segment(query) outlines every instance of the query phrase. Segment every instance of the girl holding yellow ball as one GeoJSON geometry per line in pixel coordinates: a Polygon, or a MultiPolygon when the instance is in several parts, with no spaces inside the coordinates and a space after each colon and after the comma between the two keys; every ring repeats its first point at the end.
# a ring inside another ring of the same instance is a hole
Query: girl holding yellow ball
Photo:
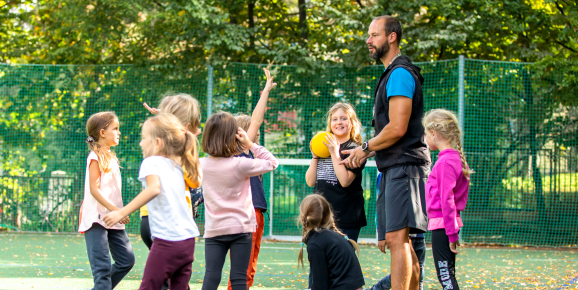
{"type": "Polygon", "coordinates": [[[362,171],[366,163],[364,161],[359,168],[351,169],[338,164],[350,155],[341,154],[341,151],[358,147],[362,144],[361,123],[352,105],[340,102],[331,107],[327,115],[327,132],[322,141],[323,145],[318,143],[310,144],[312,148],[312,160],[306,174],[306,181],[309,187],[315,187],[315,192],[323,195],[331,205],[333,210],[337,227],[349,238],[357,242],[361,228],[367,225],[365,213],[362,183],[362,171]],[[324,152],[320,149],[328,149],[329,156],[318,156],[313,152],[324,152]],[[327,148],[317,148],[321,146],[327,148]]]}

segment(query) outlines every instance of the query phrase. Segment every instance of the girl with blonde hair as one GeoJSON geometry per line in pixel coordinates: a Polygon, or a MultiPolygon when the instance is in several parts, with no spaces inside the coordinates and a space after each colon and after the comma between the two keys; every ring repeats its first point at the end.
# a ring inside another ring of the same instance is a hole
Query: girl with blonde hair
{"type": "Polygon", "coordinates": [[[149,219],[151,234],[154,240],[146,264],[142,281],[139,289],[160,289],[165,281],[170,279],[170,289],[181,290],[188,289],[194,258],[195,237],[199,236],[199,231],[189,208],[184,201],[183,192],[185,186],[183,167],[192,178],[196,179],[199,171],[197,147],[197,142],[195,136],[187,130],[176,117],[170,114],[160,114],[148,119],[143,125],[140,145],[145,158],[141,165],[138,178],[142,183],[145,189],[138,195],[124,208],[107,214],[103,219],[107,225],[112,225],[123,219],[146,204],[150,214],[149,219]]]}
{"type": "MultiPolygon", "coordinates": [[[[201,114],[198,100],[188,94],[181,93],[164,96],[159,103],[159,109],[149,107],[147,103],[142,104],[153,114],[157,114],[160,112],[174,115],[178,119],[188,132],[191,132],[196,138],[201,132],[200,126],[201,118],[201,114]]],[[[202,177],[202,171],[197,164],[197,173],[198,177],[194,179],[190,176],[185,168],[183,167],[185,184],[184,196],[187,203],[192,212],[193,217],[197,219],[197,212],[198,208],[203,202],[201,189],[202,177]]],[[[153,241],[151,235],[149,220],[149,215],[146,204],[140,209],[141,223],[140,229],[141,237],[146,246],[151,249],[153,241]]],[[[163,284],[161,289],[165,290],[169,288],[168,281],[163,284]]]]}
{"type": "Polygon", "coordinates": [[[459,231],[463,225],[460,214],[466,207],[469,189],[470,176],[473,172],[468,166],[461,141],[462,132],[459,126],[457,117],[452,112],[442,109],[435,109],[428,112],[423,119],[426,135],[426,142],[431,149],[441,151],[426,184],[426,206],[429,220],[428,228],[432,233],[432,251],[439,282],[446,288],[459,289],[455,274],[455,258],[458,253],[457,249],[459,245],[459,231]]]}
{"type": "Polygon", "coordinates": [[[361,228],[367,225],[365,213],[362,183],[362,172],[365,166],[365,162],[359,167],[354,169],[338,164],[349,156],[341,153],[341,151],[358,147],[361,143],[361,123],[352,105],[340,102],[333,105],[327,113],[327,130],[330,134],[324,142],[331,154],[329,158],[320,158],[313,153],[311,163],[306,173],[306,180],[307,184],[325,197],[335,211],[337,227],[351,239],[357,242],[361,228]]]}

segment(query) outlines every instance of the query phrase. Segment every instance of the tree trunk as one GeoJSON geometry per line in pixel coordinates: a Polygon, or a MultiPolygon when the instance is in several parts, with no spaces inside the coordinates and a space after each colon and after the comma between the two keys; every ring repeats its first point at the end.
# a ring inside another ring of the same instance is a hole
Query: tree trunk
{"type": "Polygon", "coordinates": [[[254,0],[249,0],[248,7],[248,18],[249,28],[251,29],[250,40],[250,44],[249,42],[250,49],[254,49],[254,43],[255,41],[254,32],[253,30],[255,26],[254,19],[254,10],[255,4],[254,0]]]}
{"type": "Polygon", "coordinates": [[[299,22],[298,26],[300,33],[300,42],[302,46],[305,46],[308,37],[307,16],[306,11],[307,7],[306,6],[306,0],[298,0],[299,14],[299,22]]]}
{"type": "Polygon", "coordinates": [[[533,180],[535,193],[538,212],[541,218],[545,212],[545,199],[543,193],[542,177],[537,160],[539,151],[541,147],[538,136],[540,130],[539,125],[539,120],[535,120],[535,115],[529,112],[535,112],[534,107],[534,98],[531,77],[531,72],[525,69],[523,72],[524,98],[527,105],[526,112],[530,113],[529,115],[528,123],[530,128],[528,136],[529,136],[530,155],[532,156],[531,168],[531,172],[533,180]]]}

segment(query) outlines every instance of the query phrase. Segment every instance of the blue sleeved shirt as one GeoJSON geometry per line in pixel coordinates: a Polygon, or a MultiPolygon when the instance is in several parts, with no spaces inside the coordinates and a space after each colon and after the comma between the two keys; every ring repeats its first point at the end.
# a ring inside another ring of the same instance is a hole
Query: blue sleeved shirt
{"type": "Polygon", "coordinates": [[[397,67],[391,74],[386,85],[387,95],[388,101],[391,96],[405,96],[412,99],[415,92],[415,80],[409,71],[401,67],[397,67]]]}

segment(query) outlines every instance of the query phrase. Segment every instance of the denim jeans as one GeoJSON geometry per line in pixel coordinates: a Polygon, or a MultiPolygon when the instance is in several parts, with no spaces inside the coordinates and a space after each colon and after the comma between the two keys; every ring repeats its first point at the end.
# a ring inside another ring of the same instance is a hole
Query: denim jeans
{"type": "MultiPolygon", "coordinates": [[[[425,239],[421,238],[415,238],[411,239],[413,248],[419,261],[420,267],[419,290],[423,290],[423,278],[425,274],[425,268],[426,246],[425,239]]],[[[386,290],[391,289],[391,275],[389,274],[374,285],[368,289],[372,290],[386,290]]]]}
{"type": "Polygon", "coordinates": [[[117,285],[133,267],[135,263],[135,258],[131,244],[125,230],[119,230],[107,229],[95,222],[90,229],[85,232],[85,239],[87,248],[87,252],[94,280],[94,290],[109,290],[114,289],[117,285]],[[111,265],[111,254],[115,263],[111,265]]]}

